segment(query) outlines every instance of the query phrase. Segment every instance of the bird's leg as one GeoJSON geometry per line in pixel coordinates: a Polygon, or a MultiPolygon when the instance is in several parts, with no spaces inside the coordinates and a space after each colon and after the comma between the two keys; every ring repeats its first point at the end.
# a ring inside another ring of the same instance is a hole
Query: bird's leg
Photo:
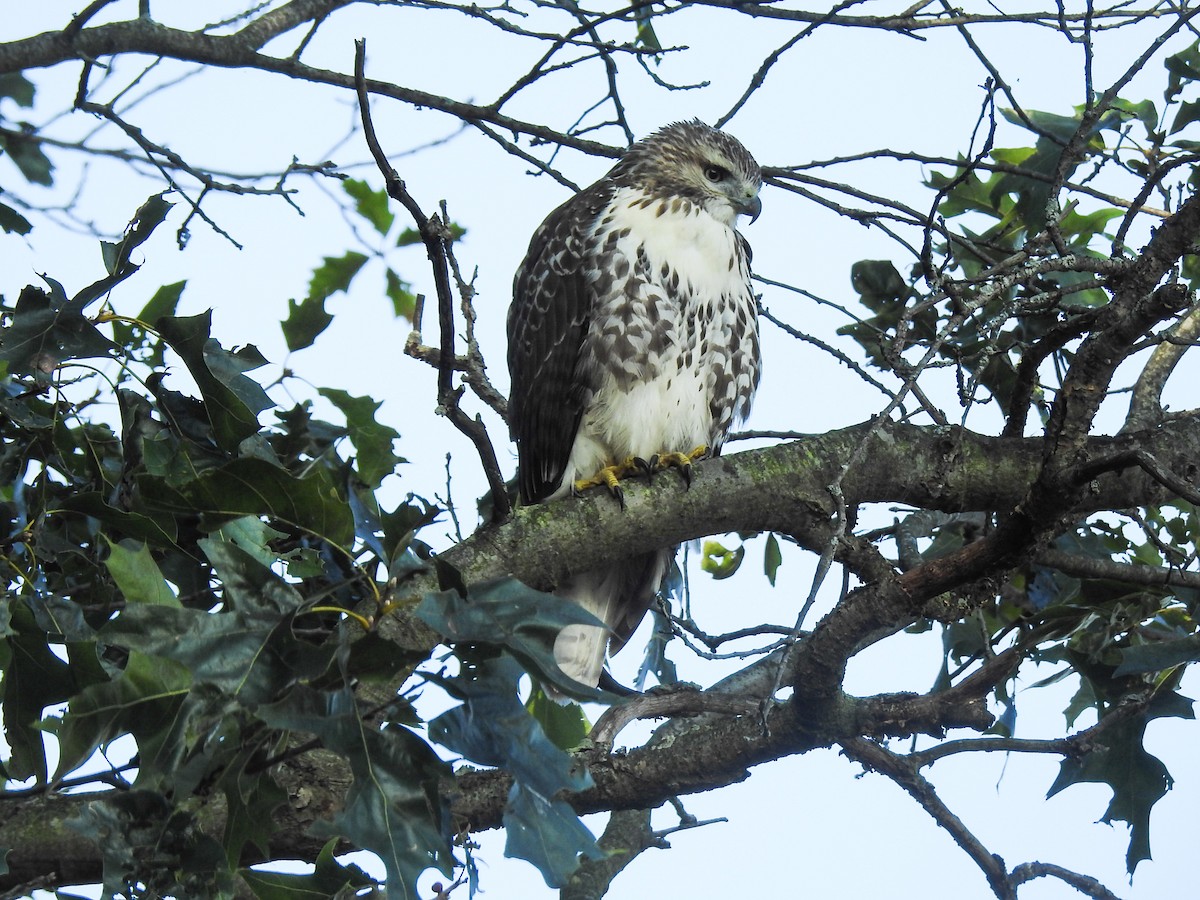
{"type": "Polygon", "coordinates": [[[666,452],[653,456],[649,464],[652,471],[659,471],[669,468],[677,468],[686,483],[690,488],[692,477],[692,463],[708,455],[708,449],[706,445],[699,445],[689,452],[666,452]]]}

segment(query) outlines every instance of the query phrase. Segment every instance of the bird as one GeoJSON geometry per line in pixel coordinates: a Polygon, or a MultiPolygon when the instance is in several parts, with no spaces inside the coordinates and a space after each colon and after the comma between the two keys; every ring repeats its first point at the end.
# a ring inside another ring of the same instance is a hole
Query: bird
{"type": "MultiPolygon", "coordinates": [[[[754,158],[737,139],[698,120],[671,123],[630,146],[608,173],[552,211],[535,232],[514,278],[513,297],[508,313],[509,421],[518,456],[517,480],[521,505],[545,503],[600,484],[621,497],[620,480],[637,473],[677,467],[690,483],[691,462],[718,454],[732,426],[748,414],[761,371],[756,299],[750,281],[751,249],[736,227],[739,216],[759,217],[762,172],[754,158]]],[[[606,625],[566,625],[555,638],[553,658],[565,675],[589,688],[601,683],[607,654],[619,651],[649,609],[678,548],[650,550],[571,577],[554,587],[557,595],[576,603],[606,625]]]]}

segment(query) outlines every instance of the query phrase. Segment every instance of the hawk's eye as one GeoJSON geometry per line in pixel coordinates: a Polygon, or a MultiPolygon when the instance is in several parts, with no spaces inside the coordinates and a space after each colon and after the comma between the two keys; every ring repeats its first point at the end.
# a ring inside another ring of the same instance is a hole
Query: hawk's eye
{"type": "Polygon", "coordinates": [[[705,177],[711,182],[716,183],[724,180],[729,177],[729,170],[715,164],[711,164],[705,167],[704,172],[705,177]]]}

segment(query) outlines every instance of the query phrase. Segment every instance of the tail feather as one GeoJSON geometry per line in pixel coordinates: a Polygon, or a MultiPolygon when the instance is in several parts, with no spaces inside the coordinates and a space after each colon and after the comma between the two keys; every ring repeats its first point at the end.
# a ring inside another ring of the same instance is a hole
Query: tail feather
{"type": "Polygon", "coordinates": [[[630,558],[605,569],[586,572],[574,577],[556,591],[560,596],[576,603],[608,626],[571,625],[564,628],[557,637],[554,648],[555,660],[566,675],[590,687],[598,686],[611,639],[613,652],[619,650],[641,621],[652,602],[673,555],[674,550],[661,550],[630,558]]]}

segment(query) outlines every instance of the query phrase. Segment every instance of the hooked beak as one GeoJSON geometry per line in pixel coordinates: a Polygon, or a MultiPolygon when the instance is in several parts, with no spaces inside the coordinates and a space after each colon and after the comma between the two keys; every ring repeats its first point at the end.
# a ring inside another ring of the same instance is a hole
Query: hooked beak
{"type": "Polygon", "coordinates": [[[739,214],[746,215],[750,218],[751,224],[760,216],[762,209],[762,204],[759,196],[756,194],[742,203],[738,208],[739,214]]]}

